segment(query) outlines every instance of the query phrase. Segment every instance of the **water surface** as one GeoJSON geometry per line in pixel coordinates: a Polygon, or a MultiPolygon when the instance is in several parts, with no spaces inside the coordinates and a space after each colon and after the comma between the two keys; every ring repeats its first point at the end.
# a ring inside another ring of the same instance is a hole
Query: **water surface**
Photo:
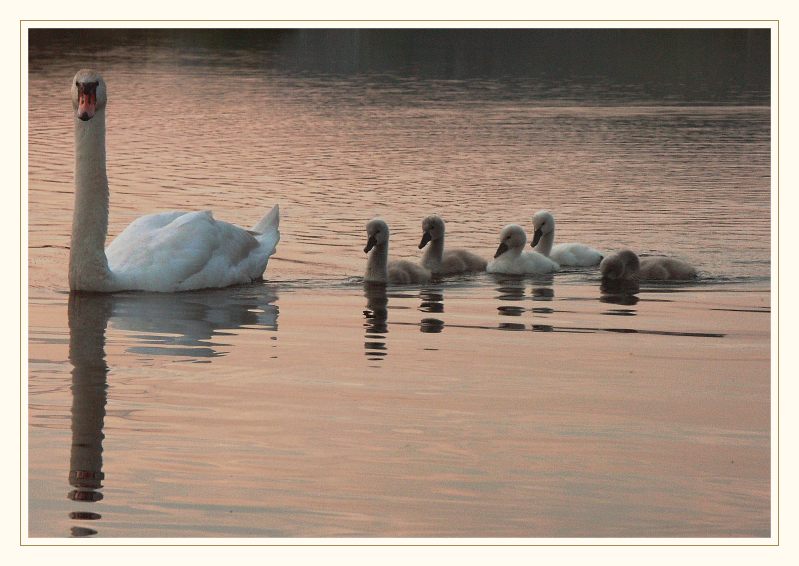
{"type": "MultiPolygon", "coordinates": [[[[423,35],[414,52],[401,42],[390,50],[372,34],[282,32],[251,41],[184,42],[179,35],[74,36],[64,33],[32,37],[29,83],[29,536],[38,537],[521,536],[761,537],[770,535],[770,155],[770,108],[760,82],[674,63],[661,79],[625,66],[621,55],[592,75],[566,61],[554,72],[539,58],[550,37],[514,67],[494,41],[494,64],[480,63],[474,52],[452,61],[423,35]],[[281,241],[262,285],[180,294],[68,295],[66,275],[73,195],[70,78],[83,65],[99,68],[108,84],[108,169],[111,188],[110,237],[142,213],[175,208],[212,209],[217,217],[250,227],[276,202],[281,206],[281,241]],[[365,222],[379,214],[390,223],[392,256],[417,259],[421,218],[435,211],[447,220],[447,243],[492,256],[501,227],[513,221],[530,229],[532,213],[552,209],[558,221],[557,241],[583,241],[608,252],[626,246],[643,253],[674,255],[698,265],[702,278],[688,285],[646,285],[637,296],[603,296],[595,270],[569,270],[544,278],[462,277],[421,287],[371,288],[363,286],[365,222]]],[[[708,51],[710,68],[740,52],[731,46],[708,51]]],[[[677,43],[690,55],[693,38],[677,43]]]]}

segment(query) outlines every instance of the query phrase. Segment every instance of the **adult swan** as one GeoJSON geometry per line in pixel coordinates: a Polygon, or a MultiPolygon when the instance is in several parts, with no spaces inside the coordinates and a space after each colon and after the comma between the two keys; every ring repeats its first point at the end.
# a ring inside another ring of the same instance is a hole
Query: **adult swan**
{"type": "Polygon", "coordinates": [[[249,231],[225,222],[215,220],[210,211],[187,212],[173,211],[146,215],[135,220],[104,250],[108,224],[109,190],[106,172],[105,129],[106,85],[101,76],[93,70],[81,70],[75,76],[72,86],[72,101],[75,112],[75,196],[69,268],[69,284],[71,290],[106,292],[129,290],[168,292],[218,287],[247,283],[261,279],[269,258],[275,251],[279,238],[279,209],[277,205],[249,231]]]}

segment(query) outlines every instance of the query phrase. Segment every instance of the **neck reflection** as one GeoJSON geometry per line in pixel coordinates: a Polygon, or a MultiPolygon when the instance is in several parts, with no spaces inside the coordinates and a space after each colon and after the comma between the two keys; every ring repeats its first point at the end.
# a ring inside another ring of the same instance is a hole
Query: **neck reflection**
{"type": "MultiPolygon", "coordinates": [[[[600,302],[605,303],[627,306],[635,306],[639,300],[638,294],[640,289],[638,280],[614,280],[603,278],[600,287],[600,302]]],[[[611,309],[602,314],[613,314],[636,315],[635,309],[611,309]]]]}
{"type": "MultiPolygon", "coordinates": [[[[551,306],[540,306],[540,302],[550,302],[554,300],[555,293],[549,278],[546,285],[537,280],[533,282],[530,291],[530,297],[527,293],[527,279],[522,276],[506,276],[498,278],[496,290],[498,294],[494,297],[501,303],[496,307],[500,317],[512,317],[520,319],[530,310],[534,317],[530,329],[535,332],[550,332],[555,329],[549,324],[542,324],[540,319],[547,317],[555,312],[551,306]],[[539,304],[528,308],[523,304],[527,301],[532,301],[539,304]]],[[[497,328],[504,331],[522,331],[528,329],[527,325],[520,321],[505,321],[501,320],[498,324],[497,328]]]]}
{"type": "Polygon", "coordinates": [[[371,361],[380,361],[388,354],[386,336],[388,332],[388,298],[385,284],[367,283],[364,286],[364,295],[367,299],[365,311],[363,309],[365,336],[364,348],[367,359],[371,361]]]}
{"type": "MultiPolygon", "coordinates": [[[[443,288],[439,287],[421,289],[419,293],[420,302],[419,311],[426,313],[430,313],[439,314],[444,312],[444,299],[443,288]]],[[[444,321],[438,318],[431,317],[421,318],[420,325],[420,331],[424,333],[442,333],[444,326],[444,321]]]]}
{"type": "Polygon", "coordinates": [[[106,332],[109,327],[125,332],[126,353],[202,359],[221,356],[215,337],[243,327],[255,327],[270,331],[277,331],[278,307],[275,289],[266,285],[176,294],[132,293],[113,295],[72,291],[68,299],[69,359],[72,366],[72,400],[71,421],[72,439],[68,480],[72,488],[67,497],[81,507],[69,513],[70,519],[81,522],[71,527],[71,535],[77,537],[97,535],[96,521],[103,517],[93,507],[103,499],[103,447],[109,368],[106,362],[106,332]]]}
{"type": "MultiPolygon", "coordinates": [[[[105,358],[105,332],[112,310],[111,298],[106,295],[74,292],[69,296],[68,309],[68,322],[70,331],[69,358],[72,367],[72,400],[71,419],[72,441],[70,455],[69,484],[73,488],[68,495],[69,499],[80,504],[82,508],[69,514],[70,519],[81,521],[95,521],[101,518],[100,514],[86,508],[84,504],[93,504],[103,499],[102,489],[104,481],[102,451],[104,421],[106,413],[108,368],[105,358]]],[[[97,534],[96,530],[83,524],[71,526],[71,535],[76,536],[89,536],[97,534]]]]}

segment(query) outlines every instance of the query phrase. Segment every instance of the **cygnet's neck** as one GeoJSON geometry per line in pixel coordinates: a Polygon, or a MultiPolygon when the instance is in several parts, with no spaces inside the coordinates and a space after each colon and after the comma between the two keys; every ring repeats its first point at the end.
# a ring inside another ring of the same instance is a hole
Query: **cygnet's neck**
{"type": "Polygon", "coordinates": [[[524,249],[524,245],[517,247],[509,247],[503,255],[505,255],[509,257],[510,258],[514,258],[519,257],[522,253],[524,249]]]}
{"type": "Polygon", "coordinates": [[[549,256],[551,252],[553,246],[554,240],[554,230],[550,232],[542,234],[542,235],[538,243],[533,249],[537,252],[543,254],[541,255],[549,256]]]}
{"type": "Polygon", "coordinates": [[[109,191],[106,170],[105,139],[105,109],[98,109],[92,119],[85,122],[75,118],[75,203],[73,218],[69,268],[69,281],[71,290],[105,291],[109,289],[111,276],[104,248],[108,225],[109,191]]]}
{"type": "Polygon", "coordinates": [[[375,245],[370,254],[367,263],[366,271],[364,277],[366,281],[375,282],[380,282],[384,283],[388,281],[388,241],[375,245]]]}
{"type": "Polygon", "coordinates": [[[441,265],[443,260],[444,242],[444,236],[430,241],[423,255],[422,264],[431,271],[436,271],[441,265]]]}

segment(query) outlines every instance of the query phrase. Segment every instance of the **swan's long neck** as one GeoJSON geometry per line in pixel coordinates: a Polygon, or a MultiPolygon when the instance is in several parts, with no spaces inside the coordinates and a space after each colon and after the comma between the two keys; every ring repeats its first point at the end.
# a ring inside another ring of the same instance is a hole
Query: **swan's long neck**
{"type": "Polygon", "coordinates": [[[542,255],[549,256],[551,252],[554,242],[554,230],[550,232],[542,235],[537,245],[533,249],[542,255]]]}
{"type": "Polygon", "coordinates": [[[365,280],[375,282],[388,282],[388,242],[380,244],[376,244],[370,253],[365,274],[365,280]]]}
{"type": "Polygon", "coordinates": [[[85,122],[75,118],[75,200],[72,231],[69,271],[70,289],[77,290],[101,291],[107,290],[110,285],[111,276],[104,248],[108,225],[109,190],[106,172],[105,137],[105,109],[99,109],[91,120],[85,122]]]}
{"type": "Polygon", "coordinates": [[[435,270],[435,268],[440,267],[443,260],[444,242],[444,236],[430,241],[426,250],[423,256],[422,263],[429,269],[435,270]]]}

